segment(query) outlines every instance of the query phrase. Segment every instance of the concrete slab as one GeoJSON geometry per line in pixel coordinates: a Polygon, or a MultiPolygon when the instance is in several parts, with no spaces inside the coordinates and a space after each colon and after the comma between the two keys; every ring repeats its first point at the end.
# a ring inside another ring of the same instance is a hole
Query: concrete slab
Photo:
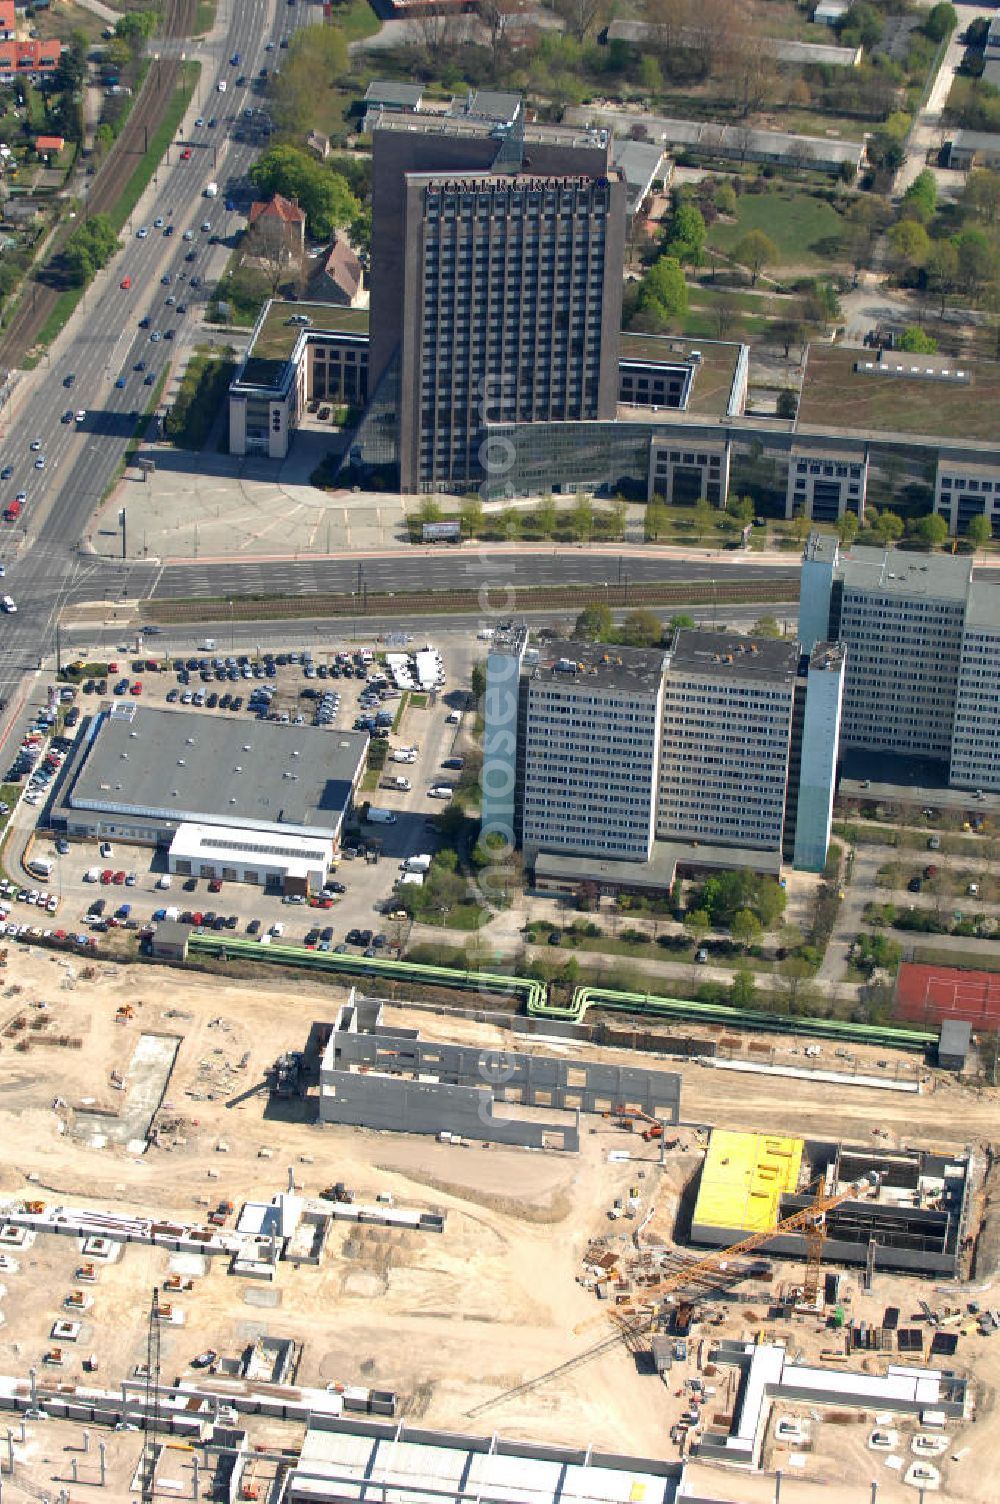
{"type": "Polygon", "coordinates": [[[149,1124],[164,1095],[180,1042],[177,1036],[141,1034],[127,1072],[128,1087],[123,1105],[118,1113],[87,1109],[77,1112],[73,1129],[74,1135],[84,1137],[92,1147],[102,1147],[108,1143],[123,1144],[133,1152],[142,1152],[131,1147],[137,1139],[144,1151],[149,1124]]]}

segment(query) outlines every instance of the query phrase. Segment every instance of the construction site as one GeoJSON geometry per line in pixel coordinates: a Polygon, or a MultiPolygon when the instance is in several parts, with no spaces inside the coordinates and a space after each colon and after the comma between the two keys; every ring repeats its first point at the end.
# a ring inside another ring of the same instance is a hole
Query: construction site
{"type": "Polygon", "coordinates": [[[1000,1385],[1000,1237],[993,1153],[994,1094],[928,1066],[917,1094],[879,1089],[877,1062],[858,1061],[858,1087],[811,1076],[727,1075],[700,1062],[532,1033],[443,1006],[358,996],[335,981],[266,974],[250,983],[164,967],[118,968],[25,946],[0,971],[0,1451],[2,1499],[207,1499],[424,1501],[521,1498],[677,1504],[812,1504],[818,1499],[896,1504],[923,1489],[950,1500],[991,1501],[991,1440],[1000,1385]],[[330,1121],[322,1095],[350,1076],[353,1121],[330,1121]],[[426,1088],[416,1119],[391,1121],[400,1086],[426,1088]],[[535,1122],[571,1119],[573,1142],[534,1142],[535,1122]],[[518,1127],[511,1138],[475,1129],[507,1118],[518,1127]]]}

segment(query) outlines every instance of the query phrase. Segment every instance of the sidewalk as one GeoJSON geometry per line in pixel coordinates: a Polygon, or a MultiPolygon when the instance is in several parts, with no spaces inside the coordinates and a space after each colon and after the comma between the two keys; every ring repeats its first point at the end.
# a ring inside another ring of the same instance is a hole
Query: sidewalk
{"type": "MultiPolygon", "coordinates": [[[[529,959],[546,958],[564,963],[574,956],[585,966],[605,965],[611,973],[617,965],[641,971],[651,979],[681,980],[690,985],[692,981],[720,983],[729,987],[736,970],[712,965],[696,965],[690,962],[639,958],[587,949],[585,940],[573,948],[523,943],[519,937],[516,950],[524,952],[529,959]]],[[[439,944],[466,949],[472,945],[472,954],[476,955],[476,947],[485,948],[486,954],[499,951],[498,959],[488,961],[489,968],[503,971],[514,962],[515,948],[504,947],[504,937],[493,933],[489,926],[475,932],[414,923],[408,944],[439,944]]],[[[823,979],[822,972],[802,984],[806,989],[819,983],[825,997],[856,1004],[861,990],[857,984],[823,979]]],[[[770,981],[769,974],[755,974],[758,987],[766,987],[770,981]]],[[[615,985],[613,976],[609,976],[609,986],[615,985]]],[[[669,996],[669,988],[663,988],[662,993],[669,996]]]]}

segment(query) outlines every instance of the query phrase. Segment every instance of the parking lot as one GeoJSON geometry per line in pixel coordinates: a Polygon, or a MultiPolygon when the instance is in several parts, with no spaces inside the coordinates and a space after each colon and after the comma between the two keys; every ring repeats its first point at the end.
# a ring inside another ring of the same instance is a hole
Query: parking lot
{"type": "MultiPolygon", "coordinates": [[[[467,749],[469,672],[478,649],[470,633],[454,633],[438,647],[448,670],[446,683],[430,694],[399,694],[387,683],[376,700],[372,682],[383,679],[380,645],[304,649],[270,653],[218,652],[209,638],[197,654],[113,658],[104,680],[82,681],[73,699],[63,701],[62,716],[72,721],[52,755],[41,729],[31,730],[31,750],[18,765],[25,772],[4,864],[13,891],[0,899],[9,923],[108,936],[115,929],[139,930],[156,917],[169,916],[242,934],[265,934],[278,924],[282,941],[333,949],[353,942],[363,949],[390,950],[402,944],[407,928],[394,913],[393,888],[406,858],[435,852],[440,840],[434,817],[448,802],[429,793],[455,779],[454,764],[467,749]],[[286,724],[313,724],[333,733],[379,715],[398,724],[374,728],[389,749],[383,772],[368,775],[354,800],[358,811],[369,802],[390,817],[377,823],[359,819],[352,826],[326,890],[305,903],[250,885],[174,875],[168,878],[166,852],[116,839],[106,842],[59,839],[48,827],[48,802],[59,786],[61,761],[79,724],[113,695],[185,713],[266,718],[286,724]],[[47,759],[45,786],[34,788],[29,780],[41,775],[47,759]]],[[[39,688],[38,729],[56,700],[44,679],[39,688]]]]}

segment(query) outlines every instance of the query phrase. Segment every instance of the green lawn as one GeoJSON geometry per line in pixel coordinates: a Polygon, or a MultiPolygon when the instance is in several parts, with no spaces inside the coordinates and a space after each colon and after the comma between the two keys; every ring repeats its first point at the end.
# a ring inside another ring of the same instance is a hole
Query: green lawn
{"type": "Polygon", "coordinates": [[[709,231],[709,245],[719,250],[729,253],[748,231],[758,229],[767,234],[778,249],[778,266],[796,265],[801,266],[826,265],[839,257],[844,222],[835,209],[815,195],[792,188],[777,187],[767,193],[741,195],[736,222],[717,222],[709,231]]]}
{"type": "Polygon", "coordinates": [[[348,42],[361,40],[375,34],[379,27],[379,21],[368,0],[348,0],[345,4],[334,3],[332,11],[332,22],[342,30],[348,42]]]}
{"type": "Polygon", "coordinates": [[[210,31],[214,25],[216,8],[215,0],[198,0],[192,31],[193,36],[202,36],[210,31]]]}

